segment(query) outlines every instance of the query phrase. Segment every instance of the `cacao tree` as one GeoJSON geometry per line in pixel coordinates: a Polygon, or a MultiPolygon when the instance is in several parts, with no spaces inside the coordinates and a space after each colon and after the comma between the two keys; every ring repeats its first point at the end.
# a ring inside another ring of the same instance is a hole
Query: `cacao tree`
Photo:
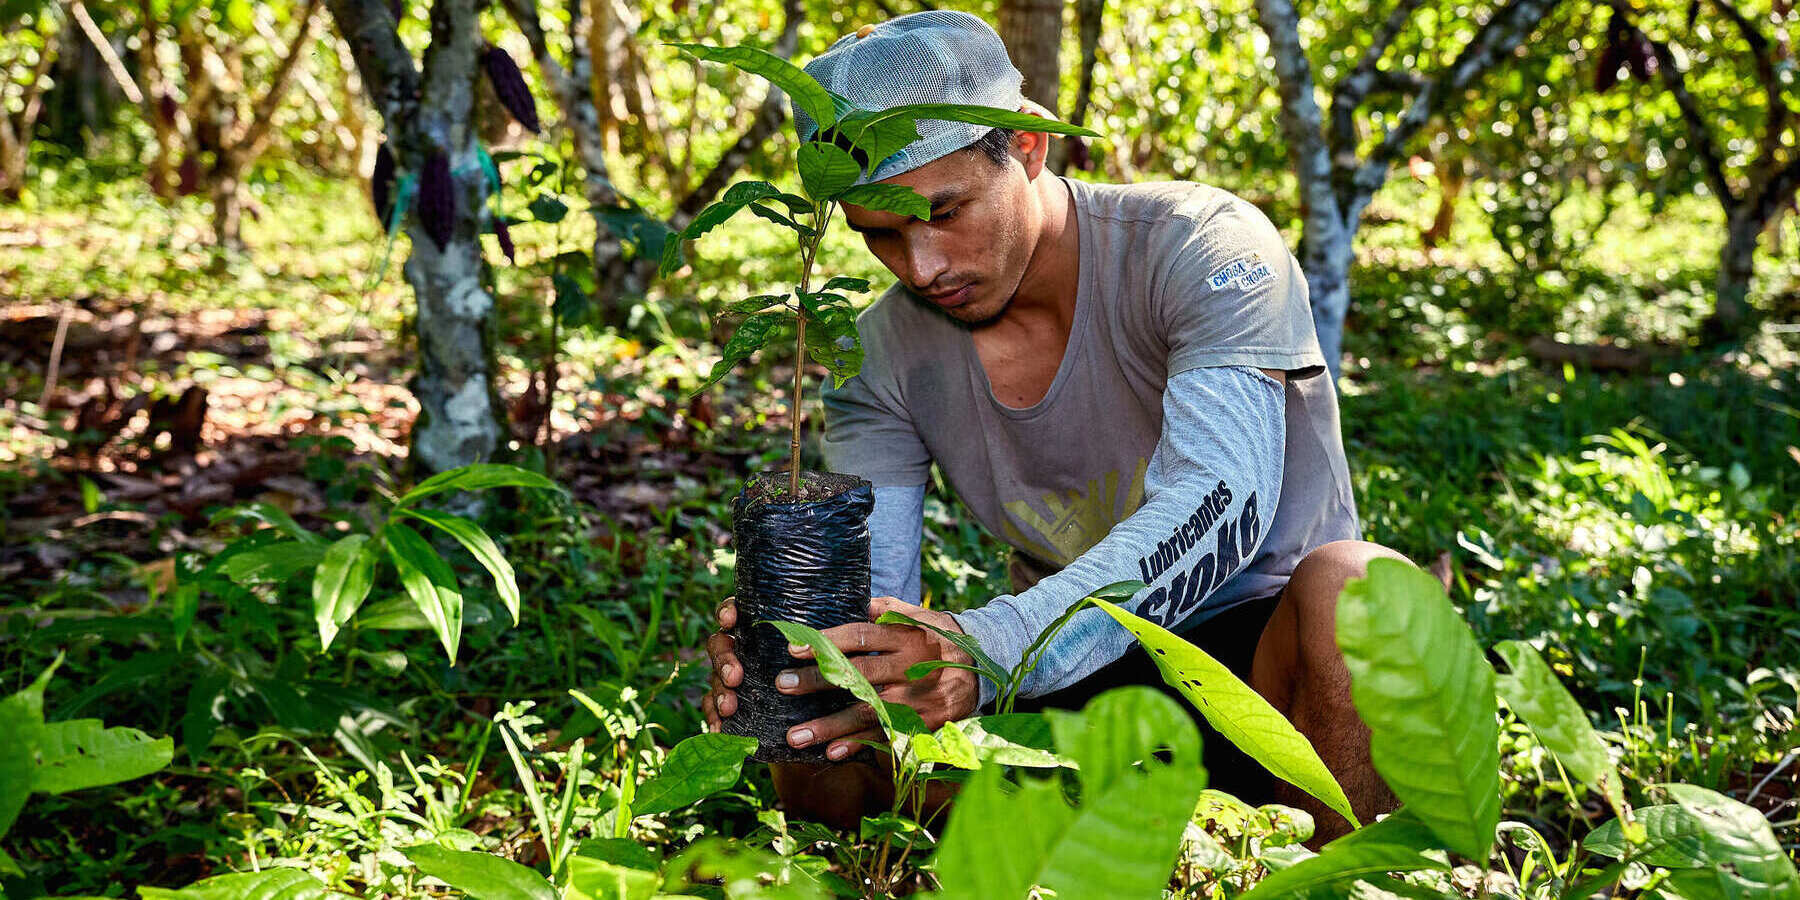
{"type": "Polygon", "coordinates": [[[1595,89],[1605,91],[1619,83],[1621,72],[1646,82],[1654,78],[1674,101],[1687,137],[1687,149],[1708,191],[1718,200],[1726,220],[1726,234],[1719,256],[1714,312],[1707,326],[1710,338],[1731,341],[1742,339],[1750,323],[1748,298],[1758,243],[1795,205],[1800,186],[1800,89],[1791,35],[1797,14],[1788,0],[1690,0],[1681,7],[1654,4],[1644,8],[1608,0],[1612,16],[1606,52],[1597,63],[1595,89]]]}
{"type": "Polygon", "coordinates": [[[1258,24],[1266,35],[1281,98],[1280,126],[1296,176],[1304,230],[1299,256],[1308,280],[1314,322],[1325,357],[1335,377],[1341,361],[1343,322],[1349,307],[1349,272],[1354,259],[1354,238],[1369,202],[1428,122],[1456,106],[1485,74],[1514,55],[1558,0],[1506,0],[1481,10],[1485,17],[1471,16],[1469,9],[1419,0],[1396,0],[1373,30],[1360,53],[1335,54],[1317,66],[1309,54],[1314,48],[1303,33],[1319,33],[1338,43],[1362,30],[1350,11],[1338,10],[1344,21],[1303,29],[1300,11],[1291,0],[1255,0],[1258,24]],[[1321,82],[1315,71],[1335,80],[1321,82]]]}
{"type": "Polygon", "coordinates": [[[0,11],[0,27],[7,37],[0,45],[0,71],[0,199],[18,200],[26,170],[31,143],[44,108],[44,94],[50,83],[51,66],[56,60],[62,36],[60,25],[44,6],[18,4],[18,10],[8,7],[0,11]]]}
{"type": "MultiPolygon", "coordinates": [[[[385,192],[391,199],[388,222],[406,228],[412,252],[403,269],[418,304],[411,328],[417,340],[418,370],[409,385],[421,408],[411,436],[413,464],[427,472],[441,472],[487,459],[499,449],[504,432],[497,395],[492,347],[494,300],[484,284],[480,235],[487,226],[486,204],[494,183],[493,164],[479,141],[474,109],[484,76],[516,77],[517,71],[495,61],[481,35],[478,0],[434,0],[428,8],[429,44],[418,62],[401,38],[394,8],[385,0],[329,0],[330,11],[385,126],[387,163],[393,182],[377,177],[378,207],[385,192]]],[[[498,85],[497,92],[515,115],[527,116],[523,83],[498,85]]]]}

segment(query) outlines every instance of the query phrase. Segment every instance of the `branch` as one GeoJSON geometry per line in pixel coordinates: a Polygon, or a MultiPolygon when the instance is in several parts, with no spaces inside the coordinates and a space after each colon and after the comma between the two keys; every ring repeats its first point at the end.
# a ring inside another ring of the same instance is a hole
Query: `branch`
{"type": "MultiPolygon", "coordinates": [[[[1658,62],[1658,70],[1665,87],[1676,101],[1688,133],[1688,140],[1701,163],[1704,176],[1709,186],[1717,195],[1728,216],[1733,213],[1741,202],[1731,189],[1724,169],[1723,156],[1707,124],[1707,119],[1685,82],[1685,77],[1667,43],[1651,39],[1650,43],[1658,62]]],[[[1615,16],[1637,28],[1631,20],[1632,10],[1627,0],[1607,0],[1615,16]]]]}
{"type": "Polygon", "coordinates": [[[1341,114],[1348,119],[1374,86],[1379,72],[1379,62],[1392,42],[1410,21],[1411,16],[1424,0],[1399,0],[1354,69],[1334,89],[1331,103],[1335,129],[1342,128],[1335,122],[1341,114]]]}
{"type": "Polygon", "coordinates": [[[274,114],[285,96],[306,46],[310,41],[317,12],[322,0],[308,0],[299,16],[300,22],[299,29],[274,72],[266,92],[253,108],[250,124],[230,152],[235,156],[252,159],[258,154],[272,127],[274,114]]]}
{"type": "Polygon", "coordinates": [[[1736,26],[1749,48],[1755,60],[1758,77],[1765,92],[1767,106],[1764,133],[1760,142],[1759,154],[1763,162],[1772,165],[1782,143],[1781,138],[1787,120],[1794,112],[1786,105],[1769,40],[1758,29],[1755,23],[1740,11],[1723,0],[1712,0],[1712,5],[1736,26]]]}
{"type": "Polygon", "coordinates": [[[349,46],[371,103],[382,115],[390,135],[409,126],[420,101],[421,75],[410,53],[398,38],[396,21],[383,0],[327,0],[340,34],[349,46]]]}
{"type": "MultiPolygon", "coordinates": [[[[783,102],[784,93],[771,85],[751,124],[726,151],[689,194],[679,202],[669,224],[673,230],[680,230],[723,190],[752,153],[780,128],[787,117],[783,102]]],[[[799,27],[805,17],[801,0],[783,0],[784,18],[783,30],[769,50],[772,54],[785,58],[791,57],[797,48],[799,27]]]]}
{"type": "Polygon", "coordinates": [[[1295,166],[1303,206],[1307,212],[1328,213],[1342,224],[1342,211],[1331,188],[1329,149],[1322,131],[1323,115],[1315,96],[1316,84],[1299,34],[1299,16],[1292,0],[1256,0],[1258,24],[1268,37],[1282,101],[1279,120],[1295,166]]]}
{"type": "Polygon", "coordinates": [[[144,95],[130,75],[109,41],[80,0],[65,3],[70,14],[98,52],[110,74],[126,96],[135,105],[142,105],[146,102],[144,95]]]}
{"type": "Polygon", "coordinates": [[[1783,167],[1774,170],[1768,180],[1746,192],[1743,209],[1764,229],[1784,205],[1792,204],[1800,190],[1800,156],[1796,156],[1783,167]]]}
{"type": "Polygon", "coordinates": [[[1389,169],[1411,139],[1446,102],[1516,49],[1533,31],[1559,0],[1511,0],[1484,23],[1451,65],[1425,83],[1401,117],[1368,156],[1353,179],[1354,201],[1359,206],[1385,182],[1389,169]]]}

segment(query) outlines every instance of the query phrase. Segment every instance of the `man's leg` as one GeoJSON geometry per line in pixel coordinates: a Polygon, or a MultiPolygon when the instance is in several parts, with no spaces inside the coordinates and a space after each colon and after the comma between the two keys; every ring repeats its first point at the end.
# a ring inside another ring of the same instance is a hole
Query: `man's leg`
{"type": "MultiPolygon", "coordinates": [[[[1320,546],[1305,557],[1297,567],[1258,644],[1252,668],[1251,685],[1277,708],[1312,742],[1326,766],[1339,781],[1359,818],[1365,823],[1396,808],[1399,802],[1371,765],[1368,730],[1355,711],[1350,694],[1350,676],[1335,639],[1335,616],[1338,598],[1347,580],[1364,576],[1370,559],[1405,557],[1373,542],[1343,541],[1320,546]]],[[[1278,802],[1310,811],[1317,825],[1314,846],[1348,832],[1349,822],[1313,798],[1283,782],[1276,787],[1278,802]]]]}

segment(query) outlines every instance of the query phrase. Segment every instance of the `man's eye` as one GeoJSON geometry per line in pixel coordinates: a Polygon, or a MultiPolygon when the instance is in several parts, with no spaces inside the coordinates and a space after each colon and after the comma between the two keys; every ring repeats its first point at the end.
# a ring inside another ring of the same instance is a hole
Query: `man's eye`
{"type": "Polygon", "coordinates": [[[962,207],[958,206],[933,215],[931,221],[935,223],[940,223],[952,220],[960,213],[962,207]]]}

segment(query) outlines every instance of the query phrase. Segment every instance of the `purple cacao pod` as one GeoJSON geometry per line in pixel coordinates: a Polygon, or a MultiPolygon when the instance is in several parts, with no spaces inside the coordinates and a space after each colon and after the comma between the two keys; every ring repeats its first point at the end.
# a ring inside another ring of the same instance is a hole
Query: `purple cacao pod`
{"type": "Polygon", "coordinates": [[[163,123],[172,126],[176,124],[180,109],[179,104],[173,96],[167,93],[162,93],[158,99],[158,112],[163,123]]]}
{"type": "Polygon", "coordinates": [[[541,126],[535,102],[526,85],[518,66],[504,50],[490,44],[482,52],[481,61],[488,78],[500,102],[521,125],[534,134],[540,133],[541,126]]]}
{"type": "Polygon", "coordinates": [[[389,224],[393,207],[393,190],[396,179],[396,169],[394,157],[384,142],[376,152],[371,180],[371,194],[379,225],[385,231],[389,224]]]}
{"type": "Polygon", "coordinates": [[[441,250],[446,247],[453,236],[456,210],[455,187],[448,157],[443,151],[433,151],[427,159],[418,183],[417,211],[421,224],[441,250]]]}
{"type": "Polygon", "coordinates": [[[501,250],[509,262],[516,265],[515,246],[510,235],[509,227],[503,218],[494,218],[493,223],[493,229],[501,250]]]}

